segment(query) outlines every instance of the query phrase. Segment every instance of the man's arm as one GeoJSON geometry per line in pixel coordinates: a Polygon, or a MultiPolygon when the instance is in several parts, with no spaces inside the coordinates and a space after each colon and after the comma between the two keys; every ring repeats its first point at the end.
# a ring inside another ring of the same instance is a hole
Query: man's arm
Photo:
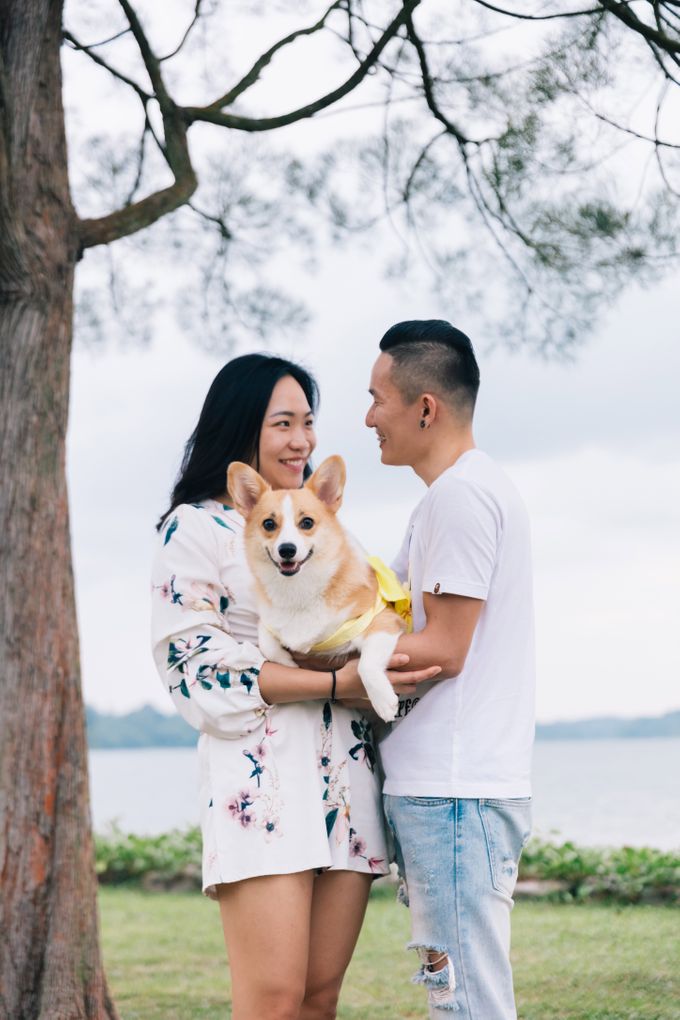
{"type": "Polygon", "coordinates": [[[433,594],[425,592],[422,597],[426,618],[426,625],[420,632],[400,636],[395,651],[409,655],[408,669],[415,670],[435,665],[441,666],[442,672],[436,680],[458,676],[463,669],[481,611],[485,600],[452,594],[433,594]]]}

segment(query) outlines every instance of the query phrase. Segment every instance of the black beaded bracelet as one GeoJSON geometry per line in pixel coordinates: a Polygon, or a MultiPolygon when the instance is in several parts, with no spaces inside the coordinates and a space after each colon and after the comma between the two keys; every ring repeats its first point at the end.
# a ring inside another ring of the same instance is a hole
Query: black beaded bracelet
{"type": "Polygon", "coordinates": [[[330,696],[331,703],[336,703],[336,688],[337,680],[336,671],[333,669],[331,669],[332,680],[331,693],[331,698],[330,696]]]}

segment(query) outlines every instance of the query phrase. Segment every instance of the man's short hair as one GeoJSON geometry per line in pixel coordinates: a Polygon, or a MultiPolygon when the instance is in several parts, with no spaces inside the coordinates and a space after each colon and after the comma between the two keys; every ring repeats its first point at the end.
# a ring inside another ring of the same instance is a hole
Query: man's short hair
{"type": "Polygon", "coordinates": [[[440,396],[457,413],[472,417],[479,385],[480,375],[472,344],[468,336],[444,320],[413,320],[394,324],[380,340],[380,350],[389,354],[393,360],[392,377],[406,403],[411,405],[423,392],[430,392],[440,396]]]}

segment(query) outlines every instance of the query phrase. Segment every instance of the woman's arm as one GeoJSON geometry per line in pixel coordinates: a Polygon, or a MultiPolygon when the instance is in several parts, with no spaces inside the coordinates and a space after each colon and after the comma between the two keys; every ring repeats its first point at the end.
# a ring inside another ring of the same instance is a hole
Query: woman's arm
{"type": "Polygon", "coordinates": [[[268,706],[259,689],[259,672],[265,660],[254,643],[236,640],[229,632],[229,606],[233,596],[222,584],[219,570],[220,526],[205,508],[181,505],[171,516],[161,534],[152,572],[152,637],[154,657],[159,674],[179,713],[194,729],[224,738],[237,738],[261,727],[268,706]]]}
{"type": "MultiPolygon", "coordinates": [[[[329,699],[332,692],[332,672],[289,667],[266,661],[261,668],[259,678],[259,690],[265,701],[271,704],[297,702],[295,701],[329,699]]],[[[431,679],[441,671],[439,666],[426,667],[418,670],[406,670],[408,655],[396,652],[389,662],[388,676],[398,694],[409,694],[414,692],[416,683],[431,679]]],[[[367,696],[358,673],[358,658],[352,658],[342,667],[336,671],[336,700],[358,702],[367,701],[367,696]]]]}

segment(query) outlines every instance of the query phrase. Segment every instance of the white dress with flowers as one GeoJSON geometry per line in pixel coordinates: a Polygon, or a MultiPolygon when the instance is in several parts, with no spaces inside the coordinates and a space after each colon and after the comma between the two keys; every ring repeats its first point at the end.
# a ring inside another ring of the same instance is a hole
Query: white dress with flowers
{"type": "Polygon", "coordinates": [[[163,682],[181,716],[201,733],[198,742],[200,769],[200,813],[203,838],[203,889],[212,896],[216,885],[255,876],[298,872],[309,869],[342,869],[381,875],[389,870],[371,725],[359,712],[323,700],[268,706],[259,692],[258,675],[264,659],[257,646],[257,619],[254,591],[243,548],[243,519],[235,510],[211,499],[200,504],[180,506],[169,516],[159,536],[152,577],[152,635],[154,659],[163,682]]]}

